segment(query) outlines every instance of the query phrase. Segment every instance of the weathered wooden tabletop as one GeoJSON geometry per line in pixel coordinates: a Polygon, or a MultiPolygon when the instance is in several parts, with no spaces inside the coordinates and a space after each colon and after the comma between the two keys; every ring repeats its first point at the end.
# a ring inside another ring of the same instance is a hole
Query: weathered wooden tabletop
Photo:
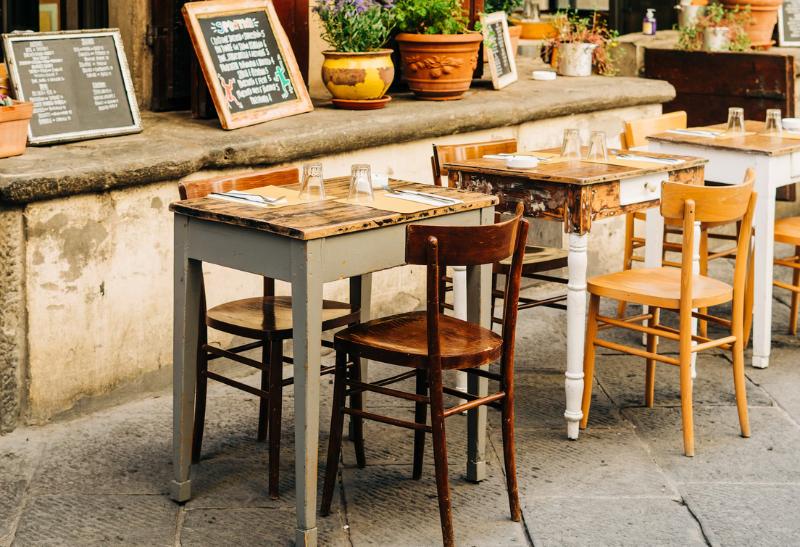
{"type": "MultiPolygon", "coordinates": [[[[460,199],[463,203],[438,207],[414,213],[403,214],[364,206],[341,203],[331,200],[274,208],[242,204],[214,198],[202,198],[179,201],[171,204],[170,209],[174,213],[210,221],[231,224],[303,240],[309,240],[336,235],[373,229],[392,224],[406,223],[485,207],[497,204],[498,198],[488,194],[402,181],[390,180],[391,188],[405,188],[460,199]]],[[[347,198],[349,179],[345,177],[325,181],[326,194],[335,198],[347,198]]]]}
{"type": "MultiPolygon", "coordinates": [[[[703,158],[660,154],[648,152],[645,154],[657,157],[684,159],[680,164],[661,164],[653,163],[647,167],[633,167],[581,161],[569,162],[540,163],[536,168],[518,169],[506,167],[505,160],[484,158],[446,163],[443,167],[449,171],[457,171],[490,175],[508,176],[535,181],[543,181],[583,186],[615,181],[652,174],[702,166],[707,162],[703,158]]],[[[558,153],[556,149],[529,152],[533,154],[537,152],[558,153]]]]}
{"type": "MultiPolygon", "coordinates": [[[[800,150],[800,139],[791,138],[774,138],[760,134],[764,129],[764,122],[751,121],[747,120],[745,125],[746,131],[756,133],[740,137],[722,138],[713,138],[664,132],[649,136],[648,139],[678,144],[683,144],[748,153],[778,156],[789,154],[800,150]]],[[[725,123],[708,127],[723,130],[727,127],[725,123]]]]}

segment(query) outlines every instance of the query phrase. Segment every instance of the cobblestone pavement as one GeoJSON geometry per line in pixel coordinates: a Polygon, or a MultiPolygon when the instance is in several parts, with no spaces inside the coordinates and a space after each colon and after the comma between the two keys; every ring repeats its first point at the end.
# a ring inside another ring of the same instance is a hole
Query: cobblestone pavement
{"type": "MultiPolygon", "coordinates": [[[[775,300],[774,357],[768,370],[747,369],[752,438],[739,437],[729,360],[720,353],[700,356],[695,387],[696,458],[682,456],[677,370],[666,366],[658,368],[655,408],[643,408],[643,360],[604,353],[598,357],[596,390],[589,427],[576,442],[566,441],[563,417],[564,319],[557,310],[522,312],[518,345],[517,453],[524,522],[511,523],[504,488],[498,416],[491,410],[487,480],[477,485],[462,479],[465,459],[465,419],[457,416],[447,421],[455,529],[459,545],[790,545],[800,543],[800,340],[785,335],[788,318],[786,302],[775,300]]],[[[266,494],[266,446],[254,442],[257,404],[253,397],[218,384],[210,386],[207,430],[202,462],[193,469],[193,500],[180,507],[165,495],[170,477],[171,397],[167,391],[72,420],[41,427],[22,428],[0,439],[0,545],[284,545],[292,542],[294,526],[292,392],[285,393],[280,501],[272,501],[266,494]]],[[[321,545],[437,545],[440,537],[430,442],[422,481],[411,481],[411,432],[371,423],[367,427],[367,468],[356,468],[351,444],[346,443],[333,515],[319,519],[321,545]]],[[[322,448],[327,440],[331,385],[323,379],[322,448]]],[[[372,394],[368,404],[408,415],[409,410],[372,394]]],[[[384,366],[374,365],[370,375],[380,375],[384,366]]]]}

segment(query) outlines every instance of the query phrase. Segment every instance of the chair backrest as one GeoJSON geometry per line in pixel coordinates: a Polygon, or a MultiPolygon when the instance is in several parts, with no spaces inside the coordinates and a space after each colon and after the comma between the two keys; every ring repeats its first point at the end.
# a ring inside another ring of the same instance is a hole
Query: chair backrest
{"type": "Polygon", "coordinates": [[[442,177],[446,177],[448,174],[447,170],[442,168],[444,164],[452,161],[476,159],[488,154],[513,153],[517,151],[517,139],[506,139],[500,140],[451,145],[433,145],[433,155],[431,159],[433,178],[434,185],[442,186],[442,177]]]}
{"type": "Polygon", "coordinates": [[[740,222],[739,227],[733,285],[734,291],[733,318],[737,323],[743,319],[745,282],[747,278],[751,248],[752,223],[755,204],[757,196],[753,189],[755,178],[754,169],[747,169],[742,184],[727,186],[697,186],[671,182],[662,182],[661,205],[661,213],[665,218],[683,220],[683,232],[681,270],[681,311],[689,314],[692,295],[694,240],[694,222],[701,222],[708,226],[740,222]],[[689,309],[683,310],[686,305],[689,309]]]}
{"type": "Polygon", "coordinates": [[[503,318],[503,365],[513,363],[515,331],[523,261],[529,223],[522,217],[523,205],[518,203],[515,215],[507,221],[488,225],[465,227],[455,227],[420,225],[410,225],[407,230],[406,251],[406,261],[410,264],[423,264],[427,266],[427,307],[429,356],[436,358],[439,354],[439,325],[441,309],[441,300],[445,297],[441,287],[441,279],[447,265],[462,265],[471,266],[495,263],[512,256],[511,268],[506,278],[503,318]]]}
{"type": "Polygon", "coordinates": [[[647,137],[657,133],[672,129],[685,129],[687,126],[687,115],[685,111],[676,111],[654,118],[649,118],[641,119],[625,122],[625,144],[627,148],[633,148],[647,145],[647,137]]]}
{"type": "Polygon", "coordinates": [[[179,192],[181,199],[190,199],[204,197],[211,193],[221,193],[233,190],[247,190],[264,186],[293,184],[299,182],[299,171],[297,167],[279,167],[260,171],[242,173],[221,176],[209,179],[183,182],[179,184],[179,192]]]}

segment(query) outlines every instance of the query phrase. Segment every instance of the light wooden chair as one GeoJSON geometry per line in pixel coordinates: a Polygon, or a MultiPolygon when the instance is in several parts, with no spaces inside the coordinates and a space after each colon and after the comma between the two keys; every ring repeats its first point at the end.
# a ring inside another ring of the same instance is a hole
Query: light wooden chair
{"type": "MultiPolygon", "coordinates": [[[[448,547],[455,546],[449,483],[445,419],[483,405],[500,408],[506,483],[512,521],[519,521],[521,517],[516,476],[514,426],[514,355],[517,308],[524,250],[528,227],[519,204],[515,217],[505,222],[473,227],[457,227],[410,225],[407,232],[406,259],[409,264],[425,265],[427,269],[427,306],[425,311],[410,312],[370,321],[340,331],[335,335],[336,371],[329,442],[321,507],[322,516],[330,513],[341,448],[344,414],[414,430],[412,478],[419,479],[422,473],[425,433],[431,433],[443,544],[448,547]],[[494,263],[511,256],[511,267],[506,280],[502,333],[498,334],[489,329],[441,313],[441,273],[447,265],[481,265],[494,263]],[[413,421],[367,412],[360,408],[345,406],[345,397],[364,390],[415,402],[415,413],[413,421]],[[457,370],[499,382],[497,391],[485,396],[472,395],[443,385],[444,370],[457,370]],[[360,377],[359,358],[371,359],[412,370],[370,383],[360,377]],[[386,386],[416,376],[416,393],[401,391],[386,386]],[[444,401],[445,394],[467,400],[446,408],[444,401]],[[501,364],[499,374],[479,368],[497,361],[501,364]],[[345,367],[347,354],[353,357],[354,366],[349,377],[345,367]],[[428,406],[431,414],[430,426],[427,421],[428,406]]],[[[356,446],[357,462],[360,468],[365,465],[363,439],[356,446]]]]}
{"type": "Polygon", "coordinates": [[[789,334],[797,335],[798,315],[800,304],[800,217],[790,217],[776,221],[774,235],[775,242],[789,244],[794,246],[794,256],[774,259],[775,265],[791,268],[793,272],[792,284],[787,283],[774,279],[773,284],[778,287],[789,290],[791,294],[791,306],[789,326],[789,334]]]}
{"type": "MultiPolygon", "coordinates": [[[[192,459],[196,463],[200,459],[205,420],[207,385],[209,378],[260,397],[257,440],[264,441],[269,431],[268,487],[270,496],[277,499],[279,492],[279,465],[281,426],[282,388],[293,383],[293,378],[283,379],[283,365],[293,361],[283,355],[283,341],[292,338],[292,298],[287,296],[275,296],[275,280],[264,277],[262,296],[222,303],[207,310],[205,288],[201,284],[200,334],[198,340],[197,382],[195,406],[192,459]],[[224,358],[261,370],[260,388],[253,387],[208,369],[209,361],[224,358]],[[207,343],[207,328],[210,328],[255,341],[225,349],[207,343]],[[255,360],[239,354],[257,348],[262,348],[261,361],[255,360]]],[[[179,189],[181,199],[202,198],[213,192],[226,192],[232,190],[243,190],[272,185],[286,185],[298,182],[298,168],[290,167],[181,183],[179,189]]],[[[322,315],[322,330],[325,331],[357,323],[359,319],[358,305],[324,300],[322,315]]],[[[322,368],[322,374],[333,374],[334,366],[322,368]]],[[[331,342],[323,341],[323,345],[332,347],[331,342]]]]}
{"type": "Polygon", "coordinates": [[[662,185],[661,212],[665,219],[681,220],[684,229],[681,269],[668,267],[629,270],[595,277],[587,281],[590,298],[584,361],[584,384],[581,427],[585,428],[588,423],[597,346],[645,358],[646,362],[645,404],[651,408],[654,400],[655,366],[657,361],[679,367],[684,449],[686,456],[694,456],[691,359],[693,353],[719,347],[732,351],[734,384],[742,437],[750,437],[745,385],[743,352],[746,341],[746,284],[750,262],[752,222],[756,194],[752,190],[755,174],[748,168],[743,185],[703,187],[667,182],[662,185]],[[733,286],[706,276],[692,274],[693,225],[696,220],[712,226],[740,222],[733,286]],[[607,298],[649,306],[649,313],[624,319],[599,315],[600,298],[607,298]],[[623,328],[647,334],[646,350],[598,338],[598,331],[605,328],[623,328]],[[715,339],[692,335],[691,318],[698,318],[730,328],[730,335],[715,339]],[[733,305],[731,318],[727,319],[699,312],[692,312],[696,308],[707,308],[731,301],[733,305]],[[679,358],[658,354],[657,347],[659,337],[679,341],[679,358]],[[660,323],[661,309],[679,312],[679,329],[673,329],[660,323]]]}
{"type": "MultiPolygon", "coordinates": [[[[517,152],[517,139],[512,139],[450,145],[433,145],[433,153],[431,160],[434,184],[438,186],[445,184],[449,172],[442,166],[449,162],[462,160],[477,159],[489,154],[512,153],[517,152]]],[[[567,250],[559,248],[531,245],[526,245],[523,265],[522,278],[566,284],[568,280],[546,273],[567,267],[567,250]]],[[[565,310],[566,293],[546,298],[538,299],[520,296],[518,305],[520,310],[543,306],[565,310]]],[[[499,275],[508,275],[511,259],[504,259],[493,266],[493,290],[492,311],[494,324],[502,324],[502,318],[494,316],[495,300],[503,297],[503,291],[498,286],[499,275]]],[[[448,283],[444,288],[448,291],[453,289],[449,284],[451,278],[445,278],[448,283]]],[[[447,308],[452,309],[451,304],[443,304],[447,308]]],[[[501,216],[497,214],[496,221],[500,220],[501,216]]]]}

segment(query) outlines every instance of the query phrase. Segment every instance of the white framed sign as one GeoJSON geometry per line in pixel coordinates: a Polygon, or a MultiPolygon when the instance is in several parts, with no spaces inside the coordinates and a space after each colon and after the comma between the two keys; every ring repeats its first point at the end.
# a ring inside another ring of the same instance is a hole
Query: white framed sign
{"type": "Polygon", "coordinates": [[[778,10],[778,30],[779,38],[778,42],[779,46],[800,46],[800,0],[785,0],[778,10]]]}
{"type": "Polygon", "coordinates": [[[488,14],[481,14],[481,23],[483,35],[484,47],[486,51],[494,89],[500,89],[518,80],[514,53],[508,29],[507,17],[504,11],[488,14]]]}

